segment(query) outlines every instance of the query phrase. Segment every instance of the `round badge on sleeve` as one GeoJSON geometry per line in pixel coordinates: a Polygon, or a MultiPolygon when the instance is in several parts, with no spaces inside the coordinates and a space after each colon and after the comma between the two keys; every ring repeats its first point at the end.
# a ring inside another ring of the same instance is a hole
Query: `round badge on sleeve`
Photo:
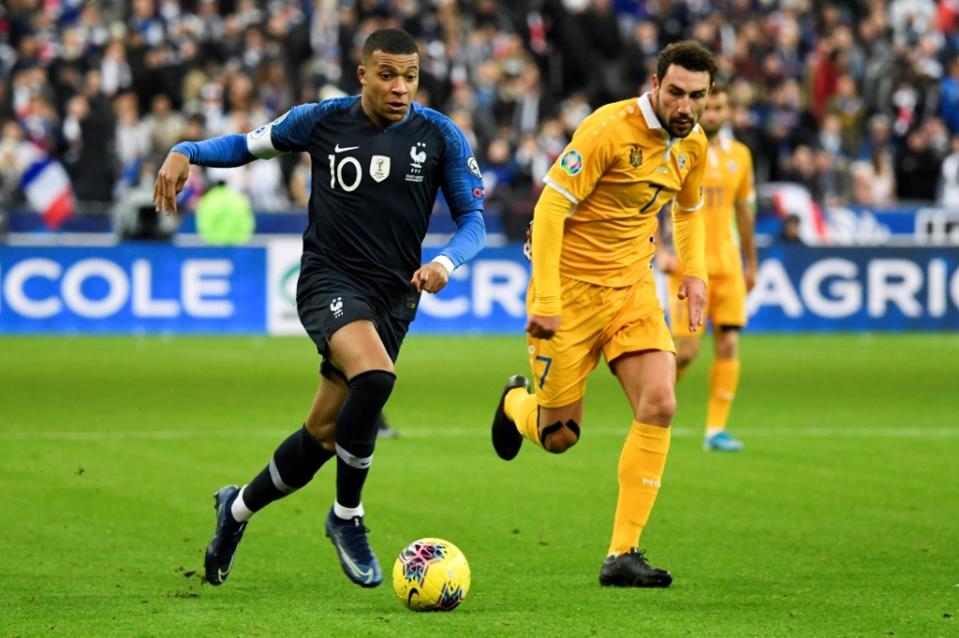
{"type": "Polygon", "coordinates": [[[477,162],[474,156],[470,156],[467,161],[467,166],[469,171],[473,174],[478,177],[482,177],[482,174],[480,170],[477,162]]]}
{"type": "Polygon", "coordinates": [[[562,157],[560,161],[560,166],[569,176],[574,176],[582,170],[583,166],[583,159],[581,154],[577,151],[573,149],[569,149],[562,157]]]}

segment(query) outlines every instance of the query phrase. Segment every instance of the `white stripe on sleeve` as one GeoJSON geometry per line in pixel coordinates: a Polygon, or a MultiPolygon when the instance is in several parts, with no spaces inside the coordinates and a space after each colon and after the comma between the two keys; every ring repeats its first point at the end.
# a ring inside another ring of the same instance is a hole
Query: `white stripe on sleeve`
{"type": "Polygon", "coordinates": [[[579,200],[575,196],[566,189],[555,182],[552,178],[547,175],[543,178],[543,182],[561,194],[573,204],[578,206],[579,200]]]}
{"type": "Polygon", "coordinates": [[[254,156],[260,159],[268,159],[283,154],[273,146],[271,134],[273,126],[272,122],[247,133],[246,142],[248,151],[254,156]]]}

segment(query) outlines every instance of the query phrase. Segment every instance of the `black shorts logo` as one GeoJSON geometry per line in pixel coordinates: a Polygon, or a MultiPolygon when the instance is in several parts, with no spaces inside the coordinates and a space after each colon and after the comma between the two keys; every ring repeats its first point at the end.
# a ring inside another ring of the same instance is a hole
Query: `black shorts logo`
{"type": "Polygon", "coordinates": [[[333,317],[336,319],[340,318],[343,314],[343,302],[341,296],[333,299],[329,306],[330,310],[333,314],[333,317]]]}

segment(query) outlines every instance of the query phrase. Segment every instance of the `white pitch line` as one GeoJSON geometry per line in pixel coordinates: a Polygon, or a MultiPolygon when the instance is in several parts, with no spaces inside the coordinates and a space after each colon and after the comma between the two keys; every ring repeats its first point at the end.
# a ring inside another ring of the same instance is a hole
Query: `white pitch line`
{"type": "MultiPolygon", "coordinates": [[[[61,441],[66,442],[109,441],[169,441],[215,439],[256,438],[271,439],[287,436],[289,431],[276,429],[187,430],[61,431],[38,431],[32,427],[17,431],[0,431],[0,440],[11,441],[61,441]]],[[[959,427],[902,428],[852,427],[837,426],[771,429],[753,428],[735,428],[735,434],[745,439],[756,438],[788,439],[793,438],[841,438],[845,439],[866,438],[895,439],[909,438],[926,439],[944,439],[959,438],[959,427]]],[[[483,425],[472,428],[455,427],[445,428],[399,428],[401,439],[450,438],[487,438],[489,434],[488,427],[483,425]]],[[[587,426],[582,433],[586,437],[625,437],[627,428],[597,427],[592,429],[587,426]]],[[[685,427],[673,427],[673,436],[680,438],[701,437],[702,429],[685,427]]]]}

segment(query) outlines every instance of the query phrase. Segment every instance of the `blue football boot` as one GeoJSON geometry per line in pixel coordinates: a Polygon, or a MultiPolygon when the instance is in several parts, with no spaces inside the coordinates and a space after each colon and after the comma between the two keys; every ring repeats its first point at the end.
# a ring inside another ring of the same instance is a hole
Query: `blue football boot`
{"type": "Polygon", "coordinates": [[[233,484],[222,488],[215,493],[216,527],[214,535],[206,551],[205,560],[205,576],[207,581],[213,585],[220,585],[226,580],[230,572],[237,548],[246,527],[246,522],[240,523],[235,520],[231,512],[231,505],[239,493],[239,488],[233,484]]]}
{"type": "Polygon", "coordinates": [[[727,431],[722,430],[706,438],[704,445],[704,449],[708,451],[713,451],[736,452],[740,451],[744,448],[744,444],[730,435],[727,431]]]}
{"type": "Polygon", "coordinates": [[[361,586],[370,588],[378,586],[382,581],[382,573],[379,563],[370,546],[367,535],[369,531],[363,523],[363,518],[358,516],[347,520],[339,519],[331,508],[326,520],[325,527],[326,534],[337,549],[339,561],[344,572],[355,583],[361,586]]]}

